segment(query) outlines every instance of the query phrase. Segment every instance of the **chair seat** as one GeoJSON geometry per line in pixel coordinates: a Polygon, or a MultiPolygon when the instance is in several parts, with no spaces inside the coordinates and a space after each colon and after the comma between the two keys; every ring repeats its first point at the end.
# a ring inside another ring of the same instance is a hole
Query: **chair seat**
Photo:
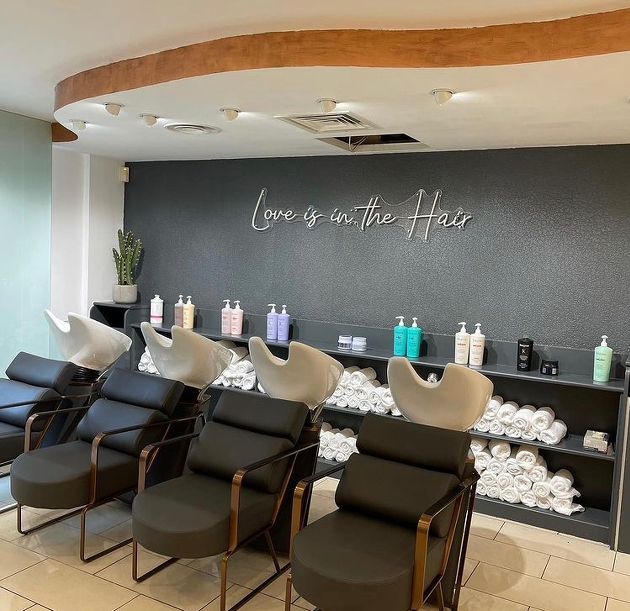
{"type": "MultiPolygon", "coordinates": [[[[70,508],[86,505],[89,501],[89,491],[91,456],[91,444],[83,441],[73,442],[34,450],[18,456],[12,464],[11,473],[11,491],[14,498],[23,505],[44,508],[70,508]]],[[[97,500],[108,497],[136,486],[138,473],[138,461],[136,457],[101,446],[99,452],[99,469],[97,495],[97,500]]]]}
{"type": "MultiPolygon", "coordinates": [[[[411,604],[412,574],[414,562],[415,530],[340,509],[311,524],[304,530],[298,533],[293,542],[292,565],[293,583],[296,589],[309,603],[330,611],[409,611],[411,604]]],[[[429,584],[439,571],[446,539],[430,537],[427,564],[425,571],[425,584],[429,584]]]]}
{"type": "MultiPolygon", "coordinates": [[[[224,552],[228,546],[231,482],[193,473],[189,473],[180,477],[149,487],[138,494],[133,503],[133,537],[145,548],[163,555],[178,558],[196,558],[210,556],[224,552]]],[[[241,509],[239,521],[239,541],[242,541],[269,523],[276,500],[276,495],[244,487],[241,492],[241,509]]]]}
{"type": "Polygon", "coordinates": [[[0,421],[0,463],[15,459],[23,451],[24,445],[24,429],[0,421]]]}
{"type": "MultiPolygon", "coordinates": [[[[0,421],[5,423],[24,428],[27,420],[30,415],[38,411],[46,411],[54,408],[60,395],[52,389],[33,386],[17,381],[0,378],[0,390],[1,404],[6,405],[17,403],[22,403],[23,405],[11,408],[0,409],[0,421]]],[[[40,430],[44,423],[39,423],[40,430]]]]}

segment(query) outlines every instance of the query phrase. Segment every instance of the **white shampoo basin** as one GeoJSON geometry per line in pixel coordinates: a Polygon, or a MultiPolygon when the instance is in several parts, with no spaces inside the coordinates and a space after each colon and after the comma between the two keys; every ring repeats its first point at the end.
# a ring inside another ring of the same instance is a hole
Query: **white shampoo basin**
{"type": "Polygon", "coordinates": [[[388,380],[392,397],[402,414],[410,421],[436,427],[463,431],[471,429],[482,416],[493,392],[493,383],[484,375],[465,366],[452,363],[447,364],[441,380],[436,383],[427,382],[418,375],[408,360],[403,357],[391,357],[388,363],[388,380]]]}
{"type": "Polygon", "coordinates": [[[199,390],[205,390],[222,372],[230,362],[232,354],[227,348],[190,330],[177,326],[171,328],[172,340],[156,332],[148,322],[142,322],[141,327],[142,333],[156,368],[163,377],[180,381],[186,385],[199,390]]]}
{"type": "Polygon", "coordinates": [[[44,314],[56,344],[64,359],[82,367],[101,372],[105,370],[130,348],[132,341],[128,336],[98,321],[73,313],[69,313],[67,321],[59,319],[50,310],[45,309],[44,314]]]}
{"type": "Polygon", "coordinates": [[[295,341],[290,343],[286,360],[274,356],[260,337],[252,337],[249,341],[250,356],[259,382],[269,396],[276,398],[303,402],[313,411],[334,393],[343,372],[343,366],[335,359],[319,350],[295,341]]]}

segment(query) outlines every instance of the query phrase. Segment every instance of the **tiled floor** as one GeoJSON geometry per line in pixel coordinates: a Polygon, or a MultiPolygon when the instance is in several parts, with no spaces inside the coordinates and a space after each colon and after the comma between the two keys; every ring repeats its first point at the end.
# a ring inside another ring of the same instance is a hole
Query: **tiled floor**
{"type": "MultiPolygon", "coordinates": [[[[28,536],[21,536],[15,529],[15,511],[0,515],[0,611],[219,611],[218,559],[182,560],[141,584],[134,583],[130,575],[130,548],[126,547],[89,564],[82,564],[77,556],[79,533],[77,519],[71,519],[28,536]]],[[[475,514],[469,545],[460,604],[461,611],[630,611],[630,555],[613,552],[603,545],[556,533],[475,514]]],[[[230,585],[228,605],[235,602],[272,571],[271,561],[262,553],[246,550],[235,554],[229,573],[230,585]]],[[[95,511],[88,525],[91,549],[96,550],[129,536],[129,507],[116,502],[95,511]]],[[[244,611],[282,611],[285,579],[281,577],[244,607],[244,611]]],[[[317,519],[334,508],[333,494],[338,480],[328,479],[316,484],[310,519],[317,519]]],[[[160,560],[152,554],[142,553],[141,560],[143,570],[160,560]]],[[[295,594],[293,609],[299,611],[314,608],[295,594]]],[[[0,505],[6,501],[8,477],[0,480],[0,505]]],[[[26,510],[28,520],[37,521],[45,512],[26,510]]]]}

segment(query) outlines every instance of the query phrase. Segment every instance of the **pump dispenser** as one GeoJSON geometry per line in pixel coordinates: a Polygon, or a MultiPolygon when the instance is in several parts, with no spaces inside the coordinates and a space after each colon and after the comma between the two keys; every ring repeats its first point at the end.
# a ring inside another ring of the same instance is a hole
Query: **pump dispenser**
{"type": "Polygon", "coordinates": [[[174,306],[174,325],[177,326],[183,327],[183,312],[184,306],[183,299],[183,295],[180,294],[178,302],[174,306]]]}
{"type": "Polygon", "coordinates": [[[405,356],[407,347],[407,328],[404,324],[404,317],[402,316],[395,317],[399,320],[399,324],[394,327],[394,331],[393,352],[394,356],[405,356]]]}
{"type": "Polygon", "coordinates": [[[290,325],[290,316],[286,310],[286,304],[281,307],[283,308],[281,313],[276,316],[278,316],[277,339],[279,341],[288,341],[289,337],[290,325]]]}
{"type": "Polygon", "coordinates": [[[278,315],[275,309],[275,303],[267,305],[273,309],[267,314],[267,340],[277,341],[278,337],[278,315]]]}
{"type": "Polygon", "coordinates": [[[183,308],[183,328],[188,329],[193,329],[194,325],[195,306],[191,301],[191,296],[187,296],[187,301],[183,308]]]}
{"type": "Polygon", "coordinates": [[[476,331],[470,337],[469,367],[480,368],[483,363],[485,340],[485,335],[481,333],[481,323],[475,323],[476,331]]]}
{"type": "Polygon", "coordinates": [[[231,328],[231,315],[232,311],[229,298],[224,300],[225,305],[221,311],[221,335],[229,335],[231,328]]]}
{"type": "Polygon", "coordinates": [[[469,352],[470,334],[466,331],[465,322],[460,322],[461,328],[459,332],[455,336],[455,363],[464,365],[468,364],[469,352]]]}
{"type": "Polygon", "coordinates": [[[413,322],[410,328],[407,329],[407,340],[406,344],[407,356],[409,358],[419,358],[422,329],[417,324],[417,317],[413,317],[413,322]]]}
{"type": "Polygon", "coordinates": [[[231,310],[230,325],[230,334],[234,336],[239,336],[242,334],[243,318],[243,311],[240,307],[240,301],[235,299],[235,307],[231,310]]]}
{"type": "Polygon", "coordinates": [[[613,350],[608,346],[607,342],[608,336],[603,335],[601,344],[595,348],[594,355],[594,366],[593,381],[605,383],[609,381],[613,350]]]}

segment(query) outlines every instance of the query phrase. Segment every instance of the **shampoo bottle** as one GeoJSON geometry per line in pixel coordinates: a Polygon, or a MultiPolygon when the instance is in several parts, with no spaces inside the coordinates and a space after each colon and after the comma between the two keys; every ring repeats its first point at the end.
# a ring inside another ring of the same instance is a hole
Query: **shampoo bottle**
{"type": "Polygon", "coordinates": [[[225,305],[221,311],[221,335],[230,335],[231,329],[231,317],[232,309],[230,306],[230,302],[229,298],[224,300],[225,305]]]}
{"type": "Polygon", "coordinates": [[[187,301],[183,308],[183,328],[188,329],[192,329],[194,326],[195,306],[191,301],[191,296],[187,296],[187,301]]]}
{"type": "Polygon", "coordinates": [[[480,368],[483,363],[485,340],[485,335],[481,333],[481,323],[475,323],[476,331],[470,337],[469,366],[475,368],[480,368]]]}
{"type": "Polygon", "coordinates": [[[234,336],[239,336],[242,334],[243,318],[243,311],[240,307],[240,301],[235,299],[235,306],[231,311],[230,334],[234,336]]]}
{"type": "Polygon", "coordinates": [[[405,356],[406,352],[407,344],[407,328],[404,324],[404,317],[402,316],[395,317],[399,320],[399,324],[394,327],[394,331],[393,352],[394,356],[405,356]]]}
{"type": "Polygon", "coordinates": [[[413,317],[413,322],[411,327],[407,329],[407,333],[406,354],[408,358],[419,358],[422,329],[417,324],[417,318],[413,317]]]}
{"type": "Polygon", "coordinates": [[[155,298],[151,299],[150,314],[150,324],[155,327],[161,327],[163,323],[163,300],[156,293],[155,298]]]}
{"type": "Polygon", "coordinates": [[[601,344],[595,348],[594,355],[594,367],[593,380],[597,382],[608,382],[610,377],[610,371],[611,367],[613,350],[607,344],[608,336],[603,335],[601,344]]]}
{"type": "Polygon", "coordinates": [[[461,329],[455,336],[455,363],[465,365],[468,363],[469,353],[469,345],[470,335],[466,332],[465,322],[460,322],[461,329]]]}
{"type": "Polygon", "coordinates": [[[184,306],[183,299],[183,295],[179,295],[179,300],[174,306],[174,325],[177,326],[183,327],[183,312],[184,306]]]}
{"type": "Polygon", "coordinates": [[[278,337],[278,314],[276,313],[275,306],[277,304],[268,304],[272,309],[267,315],[267,340],[277,341],[278,337]]]}
{"type": "Polygon", "coordinates": [[[290,316],[286,310],[286,304],[281,307],[283,308],[281,313],[276,316],[278,316],[277,341],[288,341],[289,337],[290,325],[290,316]]]}

